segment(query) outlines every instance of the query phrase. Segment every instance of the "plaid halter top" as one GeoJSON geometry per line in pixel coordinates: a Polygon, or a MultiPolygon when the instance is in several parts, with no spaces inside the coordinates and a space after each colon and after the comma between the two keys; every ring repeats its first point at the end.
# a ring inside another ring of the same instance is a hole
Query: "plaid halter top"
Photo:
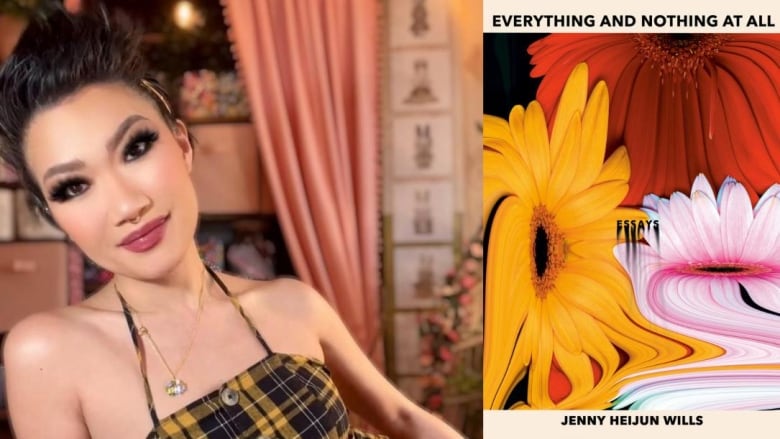
{"type": "Polygon", "coordinates": [[[149,412],[154,426],[146,439],[275,439],[279,438],[322,439],[382,439],[387,437],[360,432],[350,427],[347,411],[330,376],[330,372],[321,361],[305,356],[273,352],[247,316],[237,300],[213,271],[206,265],[207,271],[234,305],[268,355],[244,371],[231,378],[214,390],[161,420],[157,416],[146,372],[144,346],[126,301],[118,294],[138,357],[143,378],[149,412]]]}

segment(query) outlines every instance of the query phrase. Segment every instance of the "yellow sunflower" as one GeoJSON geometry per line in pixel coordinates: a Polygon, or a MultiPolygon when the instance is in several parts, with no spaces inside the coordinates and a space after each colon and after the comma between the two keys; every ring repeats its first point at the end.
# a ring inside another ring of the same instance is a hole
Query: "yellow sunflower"
{"type": "Polygon", "coordinates": [[[484,195],[483,218],[487,223],[485,301],[484,405],[485,409],[530,408],[606,409],[629,375],[715,354],[710,346],[651,325],[639,312],[634,301],[630,280],[613,255],[617,220],[644,220],[647,216],[639,210],[618,207],[627,193],[630,165],[625,147],[620,147],[604,162],[607,133],[609,99],[605,83],[598,83],[587,98],[588,70],[585,64],[576,65],[564,87],[549,136],[544,112],[539,103],[513,107],[508,120],[484,115],[484,195]]]}

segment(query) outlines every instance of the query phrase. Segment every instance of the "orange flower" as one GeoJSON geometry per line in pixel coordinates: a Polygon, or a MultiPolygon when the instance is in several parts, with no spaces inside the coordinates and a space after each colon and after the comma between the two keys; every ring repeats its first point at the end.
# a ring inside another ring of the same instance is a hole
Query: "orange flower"
{"type": "Polygon", "coordinates": [[[674,191],[686,189],[696,175],[703,173],[713,181],[723,181],[729,174],[745,184],[753,200],[773,183],[780,180],[780,132],[776,128],[776,115],[780,113],[780,95],[776,84],[780,83],[780,34],[554,34],[536,41],[529,48],[534,77],[544,76],[537,93],[537,98],[548,113],[554,106],[571,69],[580,62],[587,62],[591,69],[589,88],[604,80],[612,94],[608,136],[608,154],[621,145],[626,145],[632,162],[630,189],[624,203],[638,206],[646,193],[668,195],[674,191]]]}

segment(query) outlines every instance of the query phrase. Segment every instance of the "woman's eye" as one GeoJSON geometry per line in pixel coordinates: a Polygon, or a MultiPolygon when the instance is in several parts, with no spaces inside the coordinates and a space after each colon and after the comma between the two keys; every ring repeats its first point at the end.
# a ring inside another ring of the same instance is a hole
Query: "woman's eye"
{"type": "Polygon", "coordinates": [[[66,181],[57,185],[50,193],[50,197],[53,201],[62,202],[69,200],[82,194],[88,189],[89,185],[84,181],[73,180],[71,181],[66,181]]]}
{"type": "Polygon", "coordinates": [[[127,147],[124,153],[124,157],[125,161],[132,161],[140,157],[149,149],[150,145],[148,142],[137,142],[132,144],[127,147]]]}
{"type": "Polygon", "coordinates": [[[128,143],[123,152],[123,159],[126,161],[132,161],[137,159],[147,153],[152,147],[158,137],[157,133],[150,131],[143,131],[134,136],[128,143]]]}

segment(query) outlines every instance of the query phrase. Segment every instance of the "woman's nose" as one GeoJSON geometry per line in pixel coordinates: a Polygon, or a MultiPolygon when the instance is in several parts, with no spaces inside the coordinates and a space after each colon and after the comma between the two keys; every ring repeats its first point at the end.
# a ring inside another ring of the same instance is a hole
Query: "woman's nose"
{"type": "Polygon", "coordinates": [[[150,197],[130,182],[126,181],[121,177],[114,178],[115,183],[112,187],[112,193],[108,195],[110,201],[114,206],[113,213],[115,225],[120,225],[128,222],[134,224],[140,223],[144,215],[152,208],[152,201],[150,197]]]}

